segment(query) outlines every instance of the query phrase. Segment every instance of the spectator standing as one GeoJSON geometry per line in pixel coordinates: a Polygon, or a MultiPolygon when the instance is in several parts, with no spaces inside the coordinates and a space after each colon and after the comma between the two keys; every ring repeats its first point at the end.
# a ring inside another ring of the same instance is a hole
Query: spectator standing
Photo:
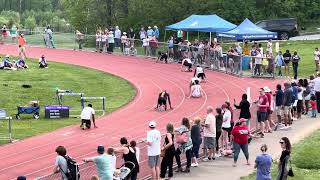
{"type": "Polygon", "coordinates": [[[290,64],[292,56],[289,50],[285,50],[287,51],[283,54],[284,59],[285,73],[286,77],[289,77],[290,75],[290,70],[289,72],[290,64]]]}
{"type": "Polygon", "coordinates": [[[96,52],[100,52],[101,50],[102,35],[102,34],[101,30],[97,30],[95,37],[96,37],[96,52]]]}
{"type": "Polygon", "coordinates": [[[186,143],[182,144],[179,144],[177,149],[176,150],[175,156],[178,167],[177,171],[175,172],[182,172],[189,173],[190,171],[192,155],[192,146],[193,148],[192,142],[190,130],[190,123],[188,118],[183,118],[182,121],[181,125],[177,130],[176,128],[176,133],[180,134],[181,135],[185,133],[188,139],[186,143]],[[185,153],[186,155],[187,162],[186,169],[182,171],[182,167],[180,157],[181,153],[185,153]]]}
{"type": "Polygon", "coordinates": [[[220,108],[216,108],[216,113],[217,113],[215,117],[216,119],[216,156],[219,157],[221,156],[220,149],[219,147],[222,147],[218,144],[223,144],[220,142],[220,138],[222,134],[222,126],[223,120],[222,109],[220,108]]]}
{"type": "Polygon", "coordinates": [[[268,149],[266,144],[263,144],[260,149],[262,153],[263,154],[258,155],[256,158],[255,162],[255,166],[253,166],[257,169],[256,176],[256,180],[271,180],[271,173],[270,169],[272,164],[272,156],[269,154],[267,154],[267,149],[268,149]]]}
{"type": "Polygon", "coordinates": [[[119,26],[116,26],[115,29],[115,36],[114,34],[115,42],[115,46],[116,48],[120,48],[121,44],[121,36],[122,34],[120,28],[119,30],[119,26]]]}
{"type": "Polygon", "coordinates": [[[249,159],[248,142],[250,132],[246,125],[246,119],[242,118],[241,118],[237,124],[236,124],[232,130],[233,143],[234,157],[234,162],[233,166],[235,167],[237,162],[240,151],[240,149],[241,149],[245,156],[247,161],[247,165],[250,165],[249,159]]]}
{"type": "Polygon", "coordinates": [[[79,46],[79,50],[82,50],[83,46],[82,47],[84,40],[84,34],[83,34],[78,30],[76,30],[76,41],[78,42],[79,46]]]}
{"type": "Polygon", "coordinates": [[[113,169],[111,166],[112,162],[111,164],[110,158],[105,154],[105,150],[104,146],[100,145],[97,148],[97,150],[98,156],[90,158],[85,158],[83,161],[86,163],[90,162],[94,162],[96,164],[98,175],[101,180],[112,180],[113,178],[113,173],[112,175],[113,169]]]}
{"type": "Polygon", "coordinates": [[[262,59],[263,55],[261,54],[261,50],[259,49],[256,50],[256,55],[254,59],[255,61],[254,75],[256,76],[256,75],[260,76],[261,75],[262,59]]]}
{"type": "Polygon", "coordinates": [[[203,125],[204,129],[204,151],[204,157],[203,161],[214,160],[215,158],[216,140],[216,119],[213,113],[213,109],[210,105],[208,108],[207,106],[207,115],[205,121],[203,125]]]}
{"type": "Polygon", "coordinates": [[[1,44],[5,44],[7,35],[8,31],[7,33],[8,30],[6,24],[4,24],[1,29],[1,31],[2,39],[1,44]]]}
{"type": "Polygon", "coordinates": [[[109,31],[107,38],[108,40],[108,48],[107,50],[109,53],[113,53],[114,45],[115,41],[113,33],[113,31],[109,31]]]}
{"type": "Polygon", "coordinates": [[[278,121],[277,120],[277,125],[276,125],[274,130],[276,131],[279,126],[280,124],[281,126],[282,118],[282,109],[284,94],[282,90],[282,88],[280,84],[279,84],[276,86],[275,99],[276,102],[275,103],[276,107],[275,108],[278,121]]]}
{"type": "Polygon", "coordinates": [[[145,36],[147,37],[142,40],[143,45],[142,45],[144,50],[144,54],[147,56],[150,56],[150,49],[149,42],[150,40],[148,36],[145,36]]]}
{"type": "Polygon", "coordinates": [[[266,96],[268,100],[267,115],[266,123],[267,127],[267,130],[270,134],[272,131],[271,127],[276,125],[275,124],[272,119],[273,108],[272,105],[272,93],[269,87],[266,86],[263,88],[266,96]]]}
{"type": "Polygon", "coordinates": [[[61,174],[62,180],[68,180],[67,175],[66,177],[66,173],[68,173],[68,168],[67,161],[65,157],[67,154],[67,152],[64,146],[58,146],[55,151],[57,154],[56,161],[55,159],[55,164],[54,173],[56,173],[60,172],[61,174]]]}
{"type": "Polygon", "coordinates": [[[158,42],[156,38],[154,37],[156,36],[152,36],[149,42],[150,52],[151,50],[151,56],[154,57],[156,56],[156,52],[158,47],[158,42]]]}
{"type": "Polygon", "coordinates": [[[147,141],[148,149],[147,147],[148,160],[148,164],[151,169],[152,175],[152,179],[155,180],[159,180],[160,178],[160,157],[161,149],[160,145],[161,141],[161,136],[160,131],[156,129],[156,123],[155,121],[151,121],[149,122],[149,126],[150,130],[147,133],[147,141]]]}
{"type": "Polygon", "coordinates": [[[130,28],[129,31],[129,32],[130,46],[134,46],[135,34],[134,30],[132,29],[134,28],[130,28]]]}
{"type": "Polygon", "coordinates": [[[285,86],[283,97],[283,107],[284,119],[285,127],[284,127],[280,129],[286,130],[284,129],[290,128],[291,120],[291,108],[293,100],[293,92],[291,88],[290,87],[290,83],[286,83],[288,82],[284,83],[284,88],[285,86]]]}
{"type": "Polygon", "coordinates": [[[165,151],[164,157],[162,158],[161,165],[161,169],[160,178],[165,178],[165,175],[167,171],[167,169],[169,169],[168,174],[169,179],[171,179],[173,176],[173,161],[175,152],[174,141],[174,129],[173,125],[169,123],[168,125],[167,123],[166,129],[167,131],[164,144],[162,148],[162,151],[165,151]]]}
{"type": "Polygon", "coordinates": [[[270,53],[274,52],[272,50],[272,40],[270,40],[272,39],[268,40],[267,47],[267,51],[270,53]]]}
{"type": "Polygon", "coordinates": [[[222,148],[227,149],[228,149],[229,139],[229,133],[231,133],[231,113],[227,107],[226,103],[225,105],[224,103],[222,106],[223,113],[224,111],[223,115],[222,132],[222,148]]]}
{"type": "Polygon", "coordinates": [[[294,78],[296,81],[298,74],[298,65],[301,59],[297,52],[295,51],[292,57],[292,64],[293,68],[294,78]]]}
{"type": "Polygon", "coordinates": [[[318,48],[315,48],[314,54],[314,58],[316,70],[314,71],[318,72],[319,70],[319,64],[320,56],[320,52],[318,48]]]}
{"type": "Polygon", "coordinates": [[[20,34],[18,38],[19,55],[20,58],[25,58],[25,59],[27,58],[26,54],[26,50],[25,47],[27,42],[26,41],[24,37],[24,34],[20,34]]]}
{"type": "Polygon", "coordinates": [[[250,121],[251,117],[250,108],[250,104],[248,100],[247,99],[247,94],[243,94],[242,97],[242,99],[239,105],[236,105],[236,101],[234,98],[234,105],[236,109],[240,109],[240,114],[239,119],[242,118],[246,119],[247,120],[246,124],[249,129],[250,129],[250,123],[251,125],[250,121]]]}
{"type": "Polygon", "coordinates": [[[157,26],[154,26],[154,34],[157,40],[159,41],[159,38],[160,34],[159,30],[157,26]]]}
{"type": "Polygon", "coordinates": [[[282,53],[283,52],[279,51],[275,59],[276,68],[278,69],[278,77],[282,77],[282,67],[284,63],[284,59],[282,55],[282,53]]]}
{"type": "Polygon", "coordinates": [[[17,35],[18,31],[18,27],[17,29],[16,25],[13,24],[11,28],[11,31],[12,43],[16,43],[17,36],[18,34],[17,35]]]}
{"type": "Polygon", "coordinates": [[[133,169],[132,170],[129,175],[130,180],[135,180],[137,179],[137,175],[139,172],[139,164],[137,159],[136,152],[135,148],[129,145],[128,142],[127,138],[123,137],[120,140],[121,147],[113,149],[118,154],[122,155],[124,162],[131,162],[135,165],[134,169],[132,166],[134,165],[128,163],[124,165],[127,167],[131,169],[133,169]]]}
{"type": "Polygon", "coordinates": [[[141,42],[142,41],[146,38],[147,34],[144,28],[145,27],[141,27],[139,34],[140,38],[141,42]]]}
{"type": "Polygon", "coordinates": [[[123,35],[121,37],[121,47],[120,47],[122,54],[123,52],[126,56],[127,54],[128,56],[129,52],[126,52],[126,48],[128,48],[130,47],[126,44],[128,44],[128,40],[127,33],[125,32],[123,32],[123,35]]]}
{"type": "Polygon", "coordinates": [[[320,74],[318,71],[317,76],[318,77],[313,80],[314,85],[314,89],[313,87],[315,93],[317,105],[317,110],[319,114],[320,112],[320,74]]]}
{"type": "Polygon", "coordinates": [[[201,118],[197,117],[194,119],[194,123],[191,129],[191,137],[193,146],[192,149],[192,161],[193,161],[191,165],[192,167],[196,167],[198,166],[199,152],[200,146],[202,142],[201,131],[201,118]]]}
{"type": "Polygon", "coordinates": [[[264,135],[265,127],[265,122],[267,118],[267,111],[269,106],[269,102],[267,96],[266,96],[263,88],[261,88],[259,92],[260,92],[260,95],[257,104],[258,102],[258,109],[257,116],[258,122],[260,126],[260,131],[259,133],[263,139],[264,135]]]}
{"type": "Polygon", "coordinates": [[[250,53],[251,57],[252,55],[251,62],[251,70],[253,75],[255,75],[255,63],[256,65],[255,61],[255,57],[257,54],[257,49],[255,45],[253,45],[251,50],[250,53]]]}
{"type": "Polygon", "coordinates": [[[311,96],[311,89],[309,85],[309,83],[307,79],[304,79],[303,82],[303,86],[304,90],[303,93],[303,97],[305,108],[304,112],[303,114],[307,115],[309,110],[309,104],[311,96]]]}
{"type": "Polygon", "coordinates": [[[291,144],[288,138],[286,137],[282,137],[279,142],[281,146],[282,150],[281,156],[278,165],[278,173],[277,180],[287,180],[289,168],[288,170],[288,164],[291,163],[290,160],[291,148],[291,144]]]}
{"type": "Polygon", "coordinates": [[[154,36],[154,32],[152,28],[149,26],[147,31],[147,35],[149,38],[153,36],[154,36]]]}

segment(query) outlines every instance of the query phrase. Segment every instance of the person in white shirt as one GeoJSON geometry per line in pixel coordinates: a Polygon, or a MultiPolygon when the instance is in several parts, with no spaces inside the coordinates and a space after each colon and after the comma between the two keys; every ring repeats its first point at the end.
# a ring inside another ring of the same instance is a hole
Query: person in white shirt
{"type": "Polygon", "coordinates": [[[206,76],[204,72],[204,68],[198,65],[196,69],[195,68],[194,77],[202,78],[200,79],[205,80],[206,76]]]}
{"type": "Polygon", "coordinates": [[[207,109],[207,115],[204,124],[202,125],[204,128],[204,150],[204,154],[205,158],[202,160],[207,161],[212,159],[213,161],[215,158],[216,139],[216,119],[213,113],[213,108],[210,106],[208,106],[207,109]],[[209,151],[209,153],[206,152],[209,151]]]}
{"type": "Polygon", "coordinates": [[[320,56],[320,52],[318,48],[315,48],[314,55],[315,64],[316,68],[316,72],[320,71],[319,70],[319,64],[320,56]]]}
{"type": "Polygon", "coordinates": [[[121,43],[121,33],[122,35],[120,28],[119,30],[119,26],[116,26],[115,34],[114,39],[115,37],[115,47],[118,48],[120,47],[121,43]]]}
{"type": "Polygon", "coordinates": [[[101,42],[102,38],[101,40],[102,36],[101,30],[98,30],[96,33],[96,52],[100,52],[101,48],[101,42]]]}
{"type": "Polygon", "coordinates": [[[197,98],[198,98],[202,96],[202,92],[201,94],[202,89],[200,83],[200,81],[196,80],[195,79],[195,84],[191,86],[190,95],[189,99],[190,97],[197,98]]]}
{"type": "Polygon", "coordinates": [[[270,39],[267,44],[267,51],[268,51],[272,53],[272,40],[270,39]]]}
{"type": "Polygon", "coordinates": [[[146,38],[145,37],[142,41],[143,44],[142,45],[144,50],[144,54],[147,56],[150,56],[150,51],[149,42],[150,40],[147,35],[146,38]]]}
{"type": "Polygon", "coordinates": [[[97,127],[95,123],[95,111],[92,107],[92,104],[88,104],[88,106],[84,108],[83,109],[81,113],[81,124],[80,126],[84,131],[85,127],[89,129],[91,128],[91,119],[92,119],[94,126],[94,128],[98,128],[97,127]]]}
{"type": "Polygon", "coordinates": [[[147,144],[148,164],[151,169],[152,175],[152,179],[155,180],[159,180],[160,178],[160,162],[161,144],[161,136],[160,131],[156,129],[156,122],[154,121],[150,121],[149,125],[150,131],[147,132],[147,144]]]}
{"type": "Polygon", "coordinates": [[[187,58],[183,59],[182,62],[181,71],[187,71],[192,72],[192,68],[191,70],[192,66],[192,63],[191,59],[187,58]],[[186,67],[188,67],[184,70],[183,70],[185,66],[186,67]]]}
{"type": "Polygon", "coordinates": [[[263,56],[260,49],[257,49],[256,52],[257,53],[255,57],[255,64],[254,75],[259,75],[260,77],[261,73],[262,59],[263,56]]]}
{"type": "Polygon", "coordinates": [[[228,149],[229,138],[228,135],[231,131],[231,114],[230,109],[229,111],[226,104],[223,104],[222,107],[223,112],[224,112],[223,116],[222,131],[223,129],[222,136],[222,148],[228,149]]]}
{"type": "Polygon", "coordinates": [[[317,108],[318,113],[320,113],[320,74],[318,71],[317,78],[316,77],[313,81],[314,85],[314,89],[316,98],[317,108]]]}

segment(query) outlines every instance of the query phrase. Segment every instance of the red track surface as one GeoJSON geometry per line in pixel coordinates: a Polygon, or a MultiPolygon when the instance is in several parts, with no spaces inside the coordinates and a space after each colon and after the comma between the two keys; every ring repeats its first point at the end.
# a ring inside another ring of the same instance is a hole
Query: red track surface
{"type": "MultiPolygon", "coordinates": [[[[79,161],[84,157],[95,155],[95,149],[99,144],[103,144],[107,146],[118,144],[120,137],[125,136],[131,139],[135,139],[139,140],[145,137],[149,120],[154,119],[157,121],[159,129],[164,132],[165,123],[172,122],[179,125],[182,117],[194,117],[200,115],[204,115],[206,106],[210,105],[214,107],[219,106],[226,100],[240,99],[243,92],[245,92],[247,87],[251,87],[252,97],[257,97],[257,88],[267,85],[273,88],[277,82],[261,79],[239,78],[216,72],[207,71],[207,82],[202,84],[205,94],[203,98],[197,99],[188,99],[188,85],[193,73],[180,72],[180,66],[175,64],[169,64],[155,63],[154,61],[141,59],[133,57],[126,57],[84,52],[79,52],[68,50],[36,48],[27,48],[27,56],[34,58],[39,58],[43,53],[51,61],[61,62],[69,64],[73,64],[108,72],[128,80],[137,88],[137,95],[133,101],[119,110],[111,114],[100,119],[97,123],[98,129],[92,129],[88,131],[81,131],[78,125],[68,127],[46,134],[26,139],[13,144],[4,145],[0,147],[0,180],[7,180],[14,179],[19,175],[27,175],[29,180],[52,172],[54,160],[56,155],[54,151],[58,145],[62,145],[66,146],[68,153],[79,161]],[[161,113],[154,111],[157,95],[161,89],[166,89],[171,95],[174,109],[166,112],[161,113]]],[[[150,174],[146,164],[145,147],[142,147],[141,167],[140,178],[150,174]]],[[[17,46],[0,46],[0,54],[6,54],[17,55],[17,46]]]]}

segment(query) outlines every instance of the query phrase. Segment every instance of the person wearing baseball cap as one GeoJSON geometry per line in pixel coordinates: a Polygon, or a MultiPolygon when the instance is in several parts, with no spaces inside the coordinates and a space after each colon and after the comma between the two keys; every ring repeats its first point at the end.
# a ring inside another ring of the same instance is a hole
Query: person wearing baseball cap
{"type": "Polygon", "coordinates": [[[154,34],[154,30],[149,26],[147,31],[147,35],[149,38],[153,36],[154,34]]]}
{"type": "Polygon", "coordinates": [[[12,70],[13,68],[13,66],[14,64],[10,62],[10,56],[8,55],[6,55],[4,59],[0,64],[0,69],[7,69],[12,70]]]}
{"type": "Polygon", "coordinates": [[[86,163],[90,162],[94,162],[96,165],[97,170],[99,178],[102,179],[106,179],[111,180],[113,177],[113,173],[112,175],[113,169],[111,166],[111,160],[105,153],[105,149],[103,145],[99,145],[97,148],[97,152],[98,156],[89,158],[85,158],[82,160],[86,163]]]}
{"type": "Polygon", "coordinates": [[[152,121],[149,122],[149,126],[150,130],[147,133],[147,148],[148,160],[148,164],[151,169],[152,177],[152,179],[160,179],[160,162],[161,144],[161,136],[160,131],[156,129],[156,122],[152,120],[152,121]]]}
{"type": "Polygon", "coordinates": [[[154,29],[154,34],[157,40],[159,40],[159,37],[160,33],[158,28],[155,24],[154,29]]]}
{"type": "Polygon", "coordinates": [[[246,123],[247,120],[243,118],[242,117],[234,127],[232,131],[233,141],[234,159],[234,161],[233,166],[235,167],[237,162],[240,151],[240,149],[241,149],[245,156],[247,161],[247,165],[250,165],[249,159],[248,142],[249,137],[250,133],[249,129],[247,128],[246,123]]]}

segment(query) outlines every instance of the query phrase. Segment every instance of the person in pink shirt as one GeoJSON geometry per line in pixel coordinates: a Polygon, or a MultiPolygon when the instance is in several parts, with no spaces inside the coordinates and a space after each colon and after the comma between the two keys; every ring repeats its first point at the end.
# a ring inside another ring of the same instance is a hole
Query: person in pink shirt
{"type": "Polygon", "coordinates": [[[265,122],[267,118],[267,111],[269,106],[269,102],[267,96],[265,95],[264,88],[261,88],[259,92],[260,92],[260,95],[258,101],[254,102],[258,105],[257,118],[258,122],[260,126],[260,132],[257,134],[261,135],[261,139],[262,138],[264,137],[265,123],[265,122]]]}

